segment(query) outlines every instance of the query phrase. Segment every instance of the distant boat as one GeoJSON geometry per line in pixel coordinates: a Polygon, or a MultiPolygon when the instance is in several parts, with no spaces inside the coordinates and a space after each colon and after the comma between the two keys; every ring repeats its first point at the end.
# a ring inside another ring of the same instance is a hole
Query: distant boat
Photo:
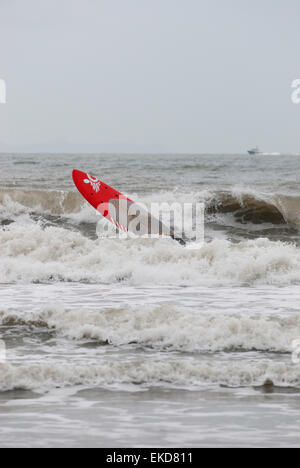
{"type": "Polygon", "coordinates": [[[256,155],[263,154],[258,147],[257,145],[255,148],[248,150],[249,155],[256,155]]]}

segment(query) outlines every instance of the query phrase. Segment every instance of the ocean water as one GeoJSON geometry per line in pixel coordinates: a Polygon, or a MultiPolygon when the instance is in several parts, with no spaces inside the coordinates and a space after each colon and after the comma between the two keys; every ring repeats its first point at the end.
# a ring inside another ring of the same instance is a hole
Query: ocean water
{"type": "Polygon", "coordinates": [[[6,349],[6,359],[0,360],[0,446],[156,447],[249,446],[300,446],[300,365],[292,358],[293,342],[300,339],[300,161],[296,155],[249,156],[241,155],[21,155],[1,154],[0,159],[0,338],[6,349]],[[109,237],[103,220],[84,200],[73,185],[71,171],[75,168],[89,172],[136,200],[149,204],[153,202],[205,202],[205,241],[203,245],[194,242],[192,230],[186,229],[187,246],[183,247],[171,239],[121,239],[109,237]]]}

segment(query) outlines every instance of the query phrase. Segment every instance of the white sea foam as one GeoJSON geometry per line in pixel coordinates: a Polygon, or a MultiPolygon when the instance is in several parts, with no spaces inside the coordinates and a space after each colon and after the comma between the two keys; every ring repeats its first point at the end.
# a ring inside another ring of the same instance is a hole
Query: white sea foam
{"type": "Polygon", "coordinates": [[[0,325],[15,326],[27,325],[52,329],[62,336],[72,339],[79,340],[91,339],[102,342],[106,342],[116,346],[126,345],[130,343],[162,349],[169,349],[187,352],[209,352],[241,350],[247,351],[251,350],[281,353],[292,353],[292,341],[300,337],[300,314],[296,313],[287,316],[271,315],[260,316],[235,313],[223,314],[215,310],[205,312],[199,307],[193,310],[175,307],[168,304],[156,307],[147,306],[107,309],[90,310],[85,308],[69,309],[56,305],[48,306],[36,311],[0,311],[0,325]]]}
{"type": "Polygon", "coordinates": [[[170,240],[133,240],[101,239],[93,241],[80,234],[60,228],[51,227],[44,229],[39,224],[27,223],[15,223],[0,230],[0,282],[41,282],[53,279],[67,281],[110,282],[127,281],[133,284],[223,285],[243,285],[266,284],[287,285],[300,282],[300,249],[294,245],[262,239],[233,243],[223,239],[216,239],[198,249],[187,249],[170,240]]]}
{"type": "Polygon", "coordinates": [[[29,389],[39,391],[46,391],[55,388],[82,385],[102,387],[114,385],[120,388],[124,385],[133,384],[142,388],[154,386],[181,387],[188,389],[198,388],[204,386],[214,386],[225,385],[231,387],[238,387],[261,386],[267,382],[277,386],[287,386],[300,387],[300,366],[284,363],[274,363],[263,360],[253,363],[238,361],[211,363],[207,361],[196,362],[187,358],[175,359],[168,358],[159,360],[151,357],[126,361],[119,359],[101,361],[97,364],[91,364],[87,366],[83,364],[42,363],[40,364],[14,365],[6,363],[0,365],[0,391],[6,391],[16,389],[29,389]]]}

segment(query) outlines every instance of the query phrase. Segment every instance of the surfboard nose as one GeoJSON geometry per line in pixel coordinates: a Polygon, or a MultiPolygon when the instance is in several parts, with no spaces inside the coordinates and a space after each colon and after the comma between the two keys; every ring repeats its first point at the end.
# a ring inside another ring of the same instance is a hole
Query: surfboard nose
{"type": "Polygon", "coordinates": [[[72,173],[73,177],[76,176],[74,177],[81,175],[79,174],[83,174],[82,171],[80,171],[76,169],[74,169],[72,173]]]}
{"type": "Polygon", "coordinates": [[[86,174],[83,172],[76,169],[74,169],[72,173],[73,180],[76,185],[76,183],[78,180],[82,180],[82,178],[86,178],[86,174]]]}

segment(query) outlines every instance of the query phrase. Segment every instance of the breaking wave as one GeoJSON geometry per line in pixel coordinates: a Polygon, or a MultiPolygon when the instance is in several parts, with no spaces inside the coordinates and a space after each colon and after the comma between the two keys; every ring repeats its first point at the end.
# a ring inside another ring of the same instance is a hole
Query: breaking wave
{"type": "Polygon", "coordinates": [[[274,195],[260,194],[256,192],[248,192],[237,190],[216,193],[208,197],[207,204],[207,213],[233,213],[237,221],[245,224],[251,222],[255,224],[267,223],[276,224],[281,224],[290,223],[298,228],[300,225],[300,198],[281,195],[274,195]]]}
{"type": "Polygon", "coordinates": [[[175,191],[146,196],[145,203],[167,201],[171,203],[179,199],[184,202],[205,201],[207,218],[211,217],[216,221],[207,225],[207,231],[213,230],[210,236],[211,241],[199,246],[191,242],[187,249],[170,240],[117,240],[109,238],[110,231],[104,231],[106,221],[75,192],[9,190],[0,192],[0,282],[42,282],[61,281],[103,283],[127,282],[134,285],[149,284],[202,285],[243,285],[274,284],[279,285],[300,284],[300,251],[290,234],[273,237],[263,230],[247,240],[247,233],[234,237],[231,231],[227,236],[226,227],[231,219],[240,223],[268,223],[274,226],[291,225],[296,228],[300,218],[300,199],[281,195],[263,195],[255,192],[233,189],[229,191],[205,191],[187,194],[179,194],[175,191]],[[223,216],[228,216],[225,228],[223,216]],[[96,223],[99,228],[96,235],[96,223]]]}
{"type": "MultiPolygon", "coordinates": [[[[206,202],[206,214],[233,214],[237,222],[258,224],[265,223],[270,223],[275,225],[289,223],[297,228],[300,226],[300,197],[272,194],[264,194],[249,190],[234,189],[226,191],[216,191],[206,190],[191,194],[174,192],[164,192],[144,197],[140,201],[148,203],[165,201],[171,203],[175,201],[186,202],[206,202]]],[[[20,214],[36,212],[34,213],[58,215],[68,217],[79,222],[95,222],[98,214],[82,199],[81,195],[75,192],[53,191],[42,191],[8,190],[0,192],[0,220],[4,218],[13,219],[20,214]]],[[[136,194],[132,196],[136,200],[136,194]]]]}
{"type": "Polygon", "coordinates": [[[68,214],[80,211],[84,201],[79,193],[59,191],[41,191],[35,190],[31,191],[19,190],[10,190],[6,191],[0,191],[0,208],[2,213],[6,207],[8,214],[11,208],[11,215],[22,211],[25,212],[32,210],[54,214],[68,214]]]}
{"type": "Polygon", "coordinates": [[[160,386],[190,389],[219,385],[231,387],[268,386],[289,387],[300,388],[300,366],[284,363],[274,363],[262,360],[255,363],[245,363],[239,361],[212,363],[205,361],[193,362],[187,358],[167,359],[156,359],[151,357],[128,361],[116,360],[103,360],[96,364],[88,364],[47,363],[19,365],[0,364],[0,392],[19,389],[42,391],[46,391],[57,388],[85,385],[99,387],[105,387],[119,385],[134,386],[136,390],[160,386]]]}
{"type": "Polygon", "coordinates": [[[60,335],[73,340],[93,340],[97,343],[108,344],[115,346],[129,345],[150,347],[159,350],[169,350],[193,353],[213,353],[223,351],[256,351],[278,353],[292,353],[292,341],[300,337],[300,314],[296,313],[292,315],[282,316],[274,315],[258,316],[254,315],[248,316],[244,313],[224,314],[212,312],[204,312],[198,308],[192,310],[168,305],[150,306],[90,310],[86,308],[68,309],[58,305],[50,305],[39,310],[29,312],[7,310],[0,312],[0,325],[8,327],[25,326],[54,330],[60,335]]]}
{"type": "Polygon", "coordinates": [[[216,239],[199,247],[191,245],[189,249],[182,247],[170,239],[149,240],[145,239],[131,240],[118,240],[107,238],[92,240],[79,233],[56,227],[43,227],[34,222],[14,223],[0,229],[0,283],[17,282],[29,283],[34,282],[63,281],[104,283],[127,282],[134,284],[215,285],[244,285],[267,284],[286,285],[300,282],[300,250],[295,245],[271,241],[267,239],[258,239],[236,243],[223,239],[216,239]]]}

